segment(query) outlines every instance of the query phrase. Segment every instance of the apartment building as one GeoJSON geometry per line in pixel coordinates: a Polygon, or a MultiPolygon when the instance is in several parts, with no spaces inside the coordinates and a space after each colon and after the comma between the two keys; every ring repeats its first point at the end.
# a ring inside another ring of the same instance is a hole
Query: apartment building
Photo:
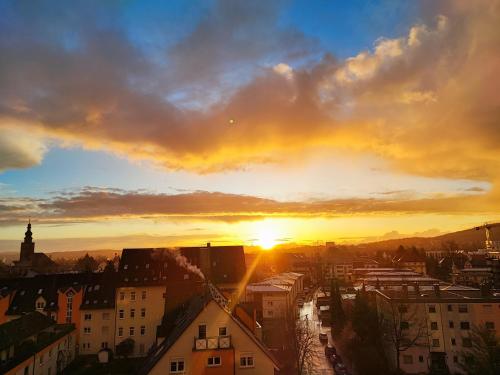
{"type": "Polygon", "coordinates": [[[74,359],[77,333],[73,324],[57,324],[50,318],[39,312],[32,312],[0,325],[0,373],[7,375],[54,375],[60,372],[74,359]]]}
{"type": "Polygon", "coordinates": [[[116,319],[115,300],[115,288],[113,280],[109,278],[104,278],[100,281],[86,286],[85,289],[82,302],[80,309],[80,319],[81,323],[79,333],[80,340],[79,353],[83,355],[96,354],[101,350],[115,347],[115,323],[116,319]]]}
{"type": "Polygon", "coordinates": [[[273,374],[279,370],[277,362],[268,350],[238,318],[234,316],[228,308],[228,304],[221,293],[211,286],[201,295],[192,296],[186,308],[179,312],[171,331],[162,340],[155,351],[151,354],[140,374],[194,374],[198,375],[209,374],[273,374]]]}
{"type": "Polygon", "coordinates": [[[244,298],[245,302],[253,302],[256,309],[257,320],[263,323],[267,320],[283,319],[288,314],[295,314],[296,310],[296,302],[297,296],[303,292],[304,284],[304,275],[298,273],[289,272],[276,275],[259,282],[247,285],[244,298]]]}
{"type": "MultiPolygon", "coordinates": [[[[413,346],[401,353],[400,358],[401,369],[406,373],[412,374],[425,373],[432,369],[437,373],[449,371],[453,373],[460,373],[461,353],[472,347],[471,331],[473,327],[481,325],[498,333],[500,325],[500,295],[492,294],[484,288],[482,290],[450,286],[442,288],[436,285],[431,291],[423,291],[416,285],[412,288],[404,288],[400,290],[376,290],[377,310],[383,321],[392,326],[400,333],[400,338],[412,340],[418,338],[413,346]]],[[[395,350],[387,343],[387,352],[395,368],[396,360],[395,350]]]]}

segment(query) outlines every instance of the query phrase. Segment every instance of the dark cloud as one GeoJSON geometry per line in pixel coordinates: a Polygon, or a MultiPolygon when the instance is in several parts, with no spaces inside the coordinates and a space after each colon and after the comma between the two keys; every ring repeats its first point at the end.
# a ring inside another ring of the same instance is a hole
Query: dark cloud
{"type": "Polygon", "coordinates": [[[57,195],[52,198],[38,200],[5,198],[0,201],[0,225],[10,225],[17,222],[24,222],[28,216],[34,217],[40,223],[70,223],[99,220],[110,218],[119,219],[128,219],[135,218],[152,219],[222,221],[229,222],[257,220],[267,217],[334,217],[354,214],[443,213],[456,214],[479,213],[497,213],[500,206],[490,204],[487,195],[473,196],[430,197],[419,199],[370,199],[362,198],[297,201],[280,201],[253,196],[201,191],[177,194],[158,194],[133,191],[111,190],[88,187],[72,194],[57,195]]]}

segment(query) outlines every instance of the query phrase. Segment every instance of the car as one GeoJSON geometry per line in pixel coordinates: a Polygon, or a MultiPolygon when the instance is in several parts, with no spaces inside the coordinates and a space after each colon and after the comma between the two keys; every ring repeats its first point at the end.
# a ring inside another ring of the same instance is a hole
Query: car
{"type": "Polygon", "coordinates": [[[327,345],[326,347],[325,345],[325,356],[329,357],[330,356],[333,354],[336,354],[336,349],[335,347],[331,345],[327,345]]]}
{"type": "Polygon", "coordinates": [[[338,375],[348,375],[348,371],[346,367],[343,363],[337,363],[334,367],[335,374],[338,375]]]}
{"type": "Polygon", "coordinates": [[[326,333],[322,332],[320,332],[319,335],[319,340],[322,341],[328,341],[328,335],[326,333]]]}

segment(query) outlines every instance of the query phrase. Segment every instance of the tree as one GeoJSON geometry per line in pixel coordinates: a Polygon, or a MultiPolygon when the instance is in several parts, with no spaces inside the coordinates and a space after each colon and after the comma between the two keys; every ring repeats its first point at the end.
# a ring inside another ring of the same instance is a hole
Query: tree
{"type": "Polygon", "coordinates": [[[381,327],[382,336],[394,351],[396,362],[397,371],[401,372],[400,361],[401,353],[414,346],[428,346],[428,340],[422,340],[428,336],[427,331],[427,323],[425,319],[426,313],[418,310],[420,304],[407,305],[399,303],[389,303],[384,304],[386,308],[382,311],[381,327]]]}
{"type": "Polygon", "coordinates": [[[96,270],[98,266],[98,262],[91,256],[88,255],[88,253],[83,257],[79,258],[76,262],[75,266],[75,270],[82,272],[92,272],[96,270]]]}
{"type": "Polygon", "coordinates": [[[118,356],[122,356],[126,358],[132,354],[134,350],[135,342],[132,338],[128,338],[120,342],[116,347],[116,353],[118,356]]]}
{"type": "Polygon", "coordinates": [[[388,372],[387,360],[383,348],[380,329],[379,318],[375,306],[371,305],[367,297],[366,292],[360,291],[356,296],[351,316],[351,325],[355,335],[346,348],[349,352],[353,362],[356,367],[356,373],[359,375],[384,374],[388,372]]]}
{"type": "Polygon", "coordinates": [[[338,282],[332,280],[330,290],[330,308],[332,329],[332,333],[334,332],[337,334],[341,332],[344,326],[346,321],[346,317],[342,306],[341,295],[339,288],[338,282]]]}
{"type": "Polygon", "coordinates": [[[312,323],[307,317],[304,319],[295,319],[290,313],[286,319],[285,336],[286,341],[288,344],[289,353],[287,353],[290,359],[288,363],[293,363],[295,373],[299,375],[304,374],[312,365],[314,356],[315,340],[317,339],[314,332],[311,327],[312,323]]]}
{"type": "Polygon", "coordinates": [[[473,326],[470,337],[472,346],[468,350],[464,350],[461,354],[460,368],[468,375],[493,375],[500,374],[500,344],[494,330],[487,329],[486,327],[481,325],[482,326],[473,326]]]}

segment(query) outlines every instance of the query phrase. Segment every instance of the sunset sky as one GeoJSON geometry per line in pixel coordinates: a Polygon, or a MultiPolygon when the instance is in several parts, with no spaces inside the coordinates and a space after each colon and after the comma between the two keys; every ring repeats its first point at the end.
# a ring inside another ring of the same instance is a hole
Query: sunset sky
{"type": "Polygon", "coordinates": [[[232,1],[45,1],[29,2],[0,0],[0,250],[17,251],[29,216],[39,251],[158,246],[241,243],[246,245],[291,242],[309,244],[319,241],[359,242],[410,235],[435,235],[500,219],[500,0],[452,1],[232,1]]]}

